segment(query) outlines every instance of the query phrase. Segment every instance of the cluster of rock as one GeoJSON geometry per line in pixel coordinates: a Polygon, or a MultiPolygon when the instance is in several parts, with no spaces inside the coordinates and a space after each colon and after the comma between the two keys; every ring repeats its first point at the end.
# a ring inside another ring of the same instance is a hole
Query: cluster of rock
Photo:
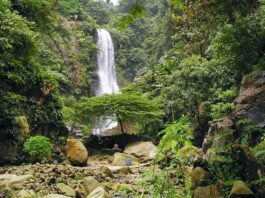
{"type": "MultiPolygon", "coordinates": [[[[11,167],[1,168],[0,171],[0,188],[2,191],[10,189],[18,192],[21,190],[26,190],[30,192],[37,192],[40,194],[54,193],[58,193],[65,189],[66,194],[75,197],[76,193],[83,195],[84,191],[81,185],[83,178],[94,175],[97,171],[90,169],[81,168],[65,165],[39,164],[34,165],[14,166],[11,167]]],[[[104,179],[100,174],[96,174],[97,179],[103,181],[104,179]]]]}
{"type": "Polygon", "coordinates": [[[132,170],[130,167],[105,165],[98,167],[94,167],[80,168],[67,165],[36,164],[34,165],[14,166],[0,169],[0,197],[4,197],[5,192],[12,192],[14,197],[24,198],[33,196],[49,198],[72,197],[97,198],[105,198],[110,197],[104,187],[106,187],[110,190],[115,187],[114,183],[125,182],[124,177],[130,174],[132,175],[132,181],[134,175],[132,170]],[[107,182],[108,186],[104,186],[107,182]]]}
{"type": "MultiPolygon", "coordinates": [[[[212,175],[207,171],[200,167],[197,167],[192,171],[191,176],[191,188],[194,189],[194,198],[218,198],[222,195],[221,188],[221,183],[216,184],[208,185],[212,179],[212,175]]],[[[255,197],[253,192],[243,181],[239,180],[234,182],[233,186],[229,195],[229,198],[239,198],[244,197],[253,198],[255,197]]]]}

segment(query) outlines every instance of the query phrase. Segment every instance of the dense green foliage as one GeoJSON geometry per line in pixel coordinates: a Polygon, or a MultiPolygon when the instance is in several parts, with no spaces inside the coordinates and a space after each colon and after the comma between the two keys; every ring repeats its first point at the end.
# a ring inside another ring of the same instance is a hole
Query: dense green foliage
{"type": "Polygon", "coordinates": [[[24,147],[24,151],[29,155],[31,161],[34,162],[39,162],[44,159],[48,157],[51,157],[52,147],[52,145],[49,139],[43,136],[33,136],[26,140],[23,146],[24,147]]]}
{"type": "Polygon", "coordinates": [[[71,17],[70,13],[63,13],[62,8],[69,7],[71,2],[65,2],[61,5],[62,0],[58,2],[50,0],[32,0],[28,1],[24,0],[19,1],[5,0],[1,1],[0,12],[0,75],[1,79],[0,88],[0,94],[1,108],[6,110],[1,112],[0,119],[0,139],[11,138],[15,140],[19,138],[22,130],[16,120],[17,117],[25,116],[27,120],[31,134],[40,134],[56,138],[61,135],[67,134],[62,118],[62,111],[63,104],[59,94],[72,95],[76,97],[83,95],[87,96],[91,94],[91,74],[94,70],[95,62],[92,60],[95,53],[96,49],[93,39],[93,29],[96,25],[95,21],[87,14],[79,15],[77,19],[71,17]],[[60,16],[61,12],[66,17],[60,16]],[[60,9],[58,14],[57,5],[60,9]]]}
{"type": "Polygon", "coordinates": [[[205,133],[207,132],[209,121],[221,117],[230,113],[233,108],[233,101],[237,95],[242,77],[247,74],[255,70],[264,69],[264,45],[265,41],[264,32],[264,1],[250,1],[222,1],[224,2],[199,0],[197,1],[170,1],[171,5],[168,10],[172,32],[168,32],[167,41],[171,43],[167,50],[163,50],[163,54],[159,56],[159,62],[151,63],[144,71],[141,76],[135,80],[135,88],[151,98],[158,98],[165,113],[165,119],[166,123],[172,122],[183,114],[190,114],[194,128],[196,144],[199,146],[205,133]]]}
{"type": "MultiPolygon", "coordinates": [[[[47,25],[47,29],[51,24],[49,21],[41,22],[38,17],[42,17],[53,18],[52,12],[41,12],[44,10],[39,8],[37,3],[42,1],[22,1],[18,4],[13,4],[9,1],[2,1],[0,11],[0,39],[1,43],[0,50],[1,55],[0,62],[1,66],[0,71],[1,80],[0,91],[1,109],[6,109],[0,113],[1,126],[0,138],[9,137],[16,139],[20,129],[15,124],[16,117],[25,115],[30,124],[30,128],[36,132],[45,133],[48,128],[52,131],[56,131],[63,128],[60,109],[62,105],[58,96],[58,84],[52,74],[45,68],[41,66],[37,57],[40,34],[36,29],[39,24],[43,27],[47,25]],[[24,6],[29,9],[36,9],[35,15],[29,20],[23,14],[21,10],[24,6]],[[37,9],[41,10],[40,16],[38,16],[37,9]]],[[[53,6],[48,3],[46,6],[53,6]]],[[[52,9],[52,7],[48,7],[47,9],[52,9]]]]}

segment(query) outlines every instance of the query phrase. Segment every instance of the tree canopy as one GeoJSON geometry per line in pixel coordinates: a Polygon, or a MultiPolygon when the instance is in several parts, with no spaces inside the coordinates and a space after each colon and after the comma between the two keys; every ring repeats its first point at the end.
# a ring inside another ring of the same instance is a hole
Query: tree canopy
{"type": "Polygon", "coordinates": [[[75,105],[76,113],[82,122],[86,122],[91,121],[91,118],[96,118],[113,119],[117,121],[120,125],[122,133],[124,133],[123,123],[127,122],[132,123],[137,123],[143,125],[154,122],[160,122],[161,112],[157,105],[155,101],[152,101],[142,97],[136,95],[128,94],[115,94],[113,95],[104,95],[96,97],[88,98],[83,98],[75,105]]]}

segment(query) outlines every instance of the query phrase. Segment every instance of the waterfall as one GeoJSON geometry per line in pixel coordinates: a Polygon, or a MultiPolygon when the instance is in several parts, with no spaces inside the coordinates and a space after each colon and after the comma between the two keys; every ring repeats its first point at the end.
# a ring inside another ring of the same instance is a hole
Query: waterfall
{"type": "Polygon", "coordinates": [[[97,45],[99,49],[99,51],[97,55],[97,61],[98,71],[97,69],[98,84],[96,87],[95,93],[96,95],[109,94],[114,94],[119,92],[119,87],[117,81],[115,66],[114,61],[114,49],[112,39],[109,32],[103,29],[98,29],[97,32],[98,37],[97,40],[97,45]]]}
{"type": "MultiPolygon", "coordinates": [[[[97,73],[96,71],[97,78],[97,82],[95,88],[95,92],[96,96],[104,94],[115,94],[119,93],[119,87],[118,85],[116,73],[114,61],[114,48],[111,36],[109,32],[103,29],[98,29],[97,32],[97,43],[96,43],[99,50],[97,54],[97,73]]],[[[93,130],[93,134],[96,135],[101,135],[106,131],[114,128],[117,127],[118,123],[108,119],[103,119],[96,123],[96,127],[93,130]]]]}

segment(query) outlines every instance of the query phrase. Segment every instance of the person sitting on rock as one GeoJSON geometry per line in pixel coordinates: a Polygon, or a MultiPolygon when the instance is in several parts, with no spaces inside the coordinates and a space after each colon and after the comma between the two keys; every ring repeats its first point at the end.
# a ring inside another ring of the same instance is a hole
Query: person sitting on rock
{"type": "Polygon", "coordinates": [[[112,147],[112,151],[117,152],[122,152],[122,149],[120,149],[118,144],[114,144],[113,149],[112,147]]]}

